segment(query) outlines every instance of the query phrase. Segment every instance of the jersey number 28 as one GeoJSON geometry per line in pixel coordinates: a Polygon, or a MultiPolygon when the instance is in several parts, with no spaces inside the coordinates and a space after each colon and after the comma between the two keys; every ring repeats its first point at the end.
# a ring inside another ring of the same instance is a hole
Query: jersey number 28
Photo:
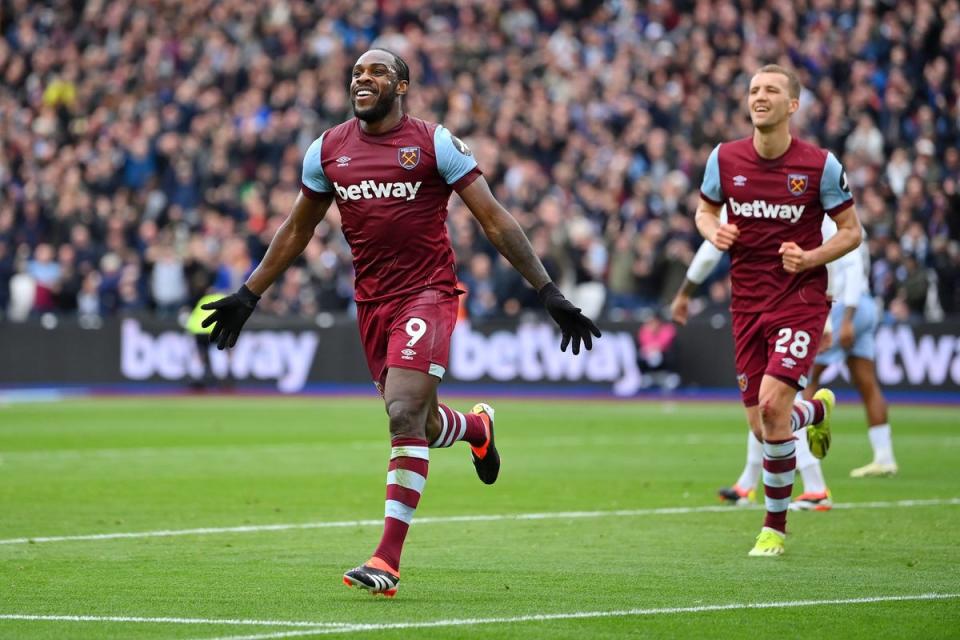
{"type": "Polygon", "coordinates": [[[789,350],[790,354],[797,358],[805,358],[807,355],[811,338],[808,332],[801,330],[795,332],[789,328],[781,328],[778,332],[778,338],[775,344],[774,351],[778,353],[785,353],[789,350]]]}

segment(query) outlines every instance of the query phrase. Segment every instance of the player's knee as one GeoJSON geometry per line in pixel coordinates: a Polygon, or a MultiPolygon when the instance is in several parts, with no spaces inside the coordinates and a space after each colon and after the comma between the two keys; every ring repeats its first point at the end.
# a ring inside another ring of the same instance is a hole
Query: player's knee
{"type": "Polygon", "coordinates": [[[786,415],[786,412],[779,405],[774,397],[764,397],[762,394],[759,401],[760,413],[763,424],[769,427],[779,424],[786,415]]]}
{"type": "Polygon", "coordinates": [[[426,424],[425,407],[415,402],[400,400],[395,400],[388,403],[387,410],[389,418],[390,431],[392,436],[403,436],[425,438],[425,428],[426,424]]]}

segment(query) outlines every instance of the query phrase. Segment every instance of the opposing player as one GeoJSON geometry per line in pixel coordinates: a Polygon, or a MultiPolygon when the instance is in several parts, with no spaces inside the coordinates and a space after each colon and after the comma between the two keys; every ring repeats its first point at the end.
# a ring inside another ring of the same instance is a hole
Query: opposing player
{"type": "Polygon", "coordinates": [[[843,169],[832,153],[792,137],[789,128],[790,117],[799,107],[800,83],[792,71],[776,65],[763,66],[751,79],[747,106],[755,129],[752,137],[718,145],[708,159],[695,221],[701,234],[720,250],[729,250],[731,261],[733,331],[738,382],[752,432],[763,441],[763,471],[766,517],[750,556],[775,556],[784,553],[786,518],[797,463],[793,433],[799,425],[807,427],[812,454],[822,458],[830,444],[829,421],[835,399],[828,390],[820,390],[806,411],[794,411],[795,392],[806,386],[806,374],[812,363],[828,313],[825,264],[858,247],[862,234],[843,169]],[[838,225],[838,233],[823,244],[820,228],[823,215],[830,215],[838,225]],[[725,203],[731,221],[721,224],[718,213],[725,203]]]}
{"type": "Polygon", "coordinates": [[[460,439],[468,442],[477,474],[486,485],[496,482],[501,464],[494,438],[494,409],[479,402],[468,415],[455,411],[438,402],[437,389],[448,362],[450,341],[458,309],[454,256],[445,225],[449,195],[456,190],[494,245],[534,287],[562,333],[561,349],[579,353],[581,342],[588,350],[600,332],[552,283],[519,225],[493,196],[468,147],[442,126],[405,115],[403,104],[410,86],[408,65],[398,56],[384,49],[370,49],[353,66],[350,93],[355,118],[324,132],[307,150],[303,164],[302,187],[289,216],[275,235],[262,262],[236,294],[208,306],[216,311],[207,321],[214,324],[211,338],[220,349],[231,347],[262,294],[304,249],[335,198],[341,216],[343,231],[353,253],[358,322],[369,370],[384,399],[392,445],[388,469],[384,533],[370,560],[344,574],[344,583],[391,597],[396,594],[400,576],[400,553],[426,481],[431,448],[448,447],[460,439]]]}
{"type": "Polygon", "coordinates": [[[836,295],[831,314],[832,323],[836,330],[836,338],[830,348],[817,355],[811,377],[811,383],[804,393],[809,396],[815,390],[824,371],[828,366],[845,362],[852,381],[863,401],[868,424],[868,435],[873,451],[873,462],[851,470],[850,476],[856,478],[896,475],[898,469],[893,452],[891,429],[888,419],[887,404],[875,374],[875,335],[879,319],[877,306],[869,291],[867,275],[869,268],[869,252],[864,244],[859,250],[849,253],[832,264],[830,274],[836,295]]]}

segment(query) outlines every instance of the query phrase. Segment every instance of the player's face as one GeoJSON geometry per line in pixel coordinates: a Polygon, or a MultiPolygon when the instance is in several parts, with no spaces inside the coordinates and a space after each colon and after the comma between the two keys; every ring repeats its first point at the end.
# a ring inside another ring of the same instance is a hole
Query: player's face
{"type": "Polygon", "coordinates": [[[393,57],[385,52],[379,51],[369,51],[359,58],[353,69],[350,87],[350,97],[354,115],[364,121],[373,122],[381,120],[393,109],[398,96],[406,94],[407,82],[399,80],[393,57]]]}
{"type": "Polygon", "coordinates": [[[752,122],[755,127],[762,130],[775,128],[789,118],[797,109],[799,105],[798,99],[789,97],[789,81],[787,77],[779,73],[765,72],[756,74],[751,80],[748,99],[748,106],[752,122]]]}

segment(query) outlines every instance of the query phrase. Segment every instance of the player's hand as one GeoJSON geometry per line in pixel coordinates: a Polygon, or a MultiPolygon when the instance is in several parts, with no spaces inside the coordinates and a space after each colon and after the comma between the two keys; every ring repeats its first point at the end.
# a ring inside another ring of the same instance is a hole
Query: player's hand
{"type": "Polygon", "coordinates": [[[845,350],[849,350],[853,345],[855,336],[853,320],[844,319],[841,324],[838,336],[840,346],[845,350]]]}
{"type": "Polygon", "coordinates": [[[561,351],[565,351],[568,345],[572,343],[572,351],[574,355],[579,354],[581,342],[589,351],[592,347],[592,339],[591,334],[597,338],[601,337],[601,333],[594,323],[569,301],[562,294],[553,282],[549,282],[540,289],[538,293],[541,301],[550,315],[560,328],[562,334],[561,351]]]}
{"type": "Polygon", "coordinates": [[[682,292],[678,292],[671,303],[670,307],[671,319],[677,324],[684,327],[688,318],[689,297],[682,292]]]}
{"type": "Polygon", "coordinates": [[[732,246],[739,236],[739,230],[735,224],[726,223],[718,226],[714,236],[710,240],[716,247],[722,251],[727,251],[732,246]]]}
{"type": "Polygon", "coordinates": [[[201,309],[214,311],[202,321],[201,326],[205,328],[213,324],[213,328],[210,334],[210,343],[216,343],[219,350],[233,347],[244,324],[255,308],[260,298],[243,284],[237,292],[215,301],[202,305],[201,309]]]}
{"type": "Polygon", "coordinates": [[[801,248],[795,242],[783,242],[779,249],[779,253],[782,257],[782,262],[784,270],[789,273],[794,274],[808,269],[810,265],[808,257],[808,253],[801,248]]]}

